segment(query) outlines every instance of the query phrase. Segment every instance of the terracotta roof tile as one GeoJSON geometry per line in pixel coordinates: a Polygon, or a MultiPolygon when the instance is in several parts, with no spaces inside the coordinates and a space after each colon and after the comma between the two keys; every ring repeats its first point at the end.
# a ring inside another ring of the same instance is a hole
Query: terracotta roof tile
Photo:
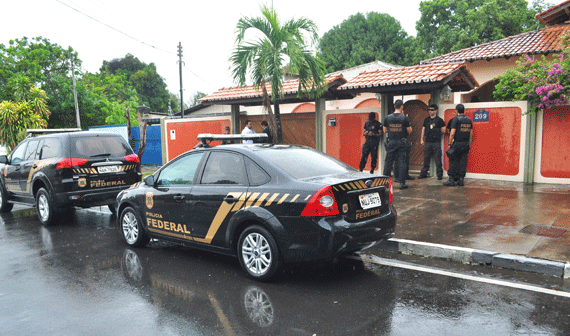
{"type": "MultiPolygon", "coordinates": [[[[205,102],[229,100],[257,98],[262,96],[262,89],[257,89],[253,86],[244,86],[242,87],[235,87],[223,88],[200,99],[200,101],[205,102]]],[[[293,94],[297,94],[299,82],[299,79],[294,79],[283,82],[283,95],[293,94]]],[[[339,79],[346,82],[342,74],[336,74],[332,75],[327,75],[325,78],[327,84],[330,84],[339,79]]],[[[270,83],[266,83],[266,88],[270,97],[272,92],[270,83]]]]}
{"type": "Polygon", "coordinates": [[[475,79],[465,68],[464,63],[439,63],[437,64],[419,65],[383,70],[378,70],[370,72],[364,72],[359,75],[349,82],[339,87],[339,90],[359,89],[383,86],[391,86],[442,81],[450,76],[458,70],[463,70],[469,79],[476,85],[478,85],[475,79]]]}
{"type": "Polygon", "coordinates": [[[560,40],[560,36],[565,32],[570,31],[570,24],[562,24],[516,35],[495,41],[468,48],[463,49],[423,61],[420,64],[426,64],[444,62],[459,62],[510,57],[525,54],[542,54],[561,51],[564,47],[560,40]]]}

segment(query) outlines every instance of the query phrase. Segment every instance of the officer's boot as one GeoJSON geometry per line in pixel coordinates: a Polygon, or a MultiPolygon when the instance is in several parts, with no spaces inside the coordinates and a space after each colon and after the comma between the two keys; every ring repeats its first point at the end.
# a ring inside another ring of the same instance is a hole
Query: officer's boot
{"type": "Polygon", "coordinates": [[[443,183],[444,186],[455,186],[455,183],[453,178],[451,176],[448,181],[443,183]]]}
{"type": "Polygon", "coordinates": [[[464,186],[464,178],[462,177],[461,176],[458,180],[457,185],[460,186],[464,186]]]}

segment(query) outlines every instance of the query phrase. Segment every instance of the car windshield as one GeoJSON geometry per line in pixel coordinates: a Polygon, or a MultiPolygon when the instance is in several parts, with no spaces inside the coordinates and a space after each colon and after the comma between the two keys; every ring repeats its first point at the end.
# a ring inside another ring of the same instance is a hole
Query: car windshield
{"type": "Polygon", "coordinates": [[[71,145],[72,156],[79,158],[94,158],[117,157],[121,157],[132,154],[134,152],[121,137],[114,136],[108,137],[97,136],[97,137],[89,136],[91,137],[77,137],[71,139],[72,147],[71,145]]]}
{"type": "Polygon", "coordinates": [[[354,169],[346,164],[326,154],[313,150],[305,148],[274,148],[273,149],[256,151],[256,153],[264,159],[273,163],[293,177],[297,179],[301,179],[319,176],[336,174],[355,171],[354,169]]]}

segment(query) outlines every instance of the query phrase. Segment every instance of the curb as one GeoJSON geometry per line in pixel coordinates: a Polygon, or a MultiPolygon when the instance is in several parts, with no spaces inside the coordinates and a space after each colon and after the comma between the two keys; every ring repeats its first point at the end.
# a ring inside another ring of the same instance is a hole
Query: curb
{"type": "Polygon", "coordinates": [[[444,259],[469,264],[483,264],[501,268],[542,274],[565,278],[570,278],[570,263],[558,261],[551,261],[521,256],[488,251],[430,243],[413,241],[404,239],[396,239],[392,238],[381,242],[375,247],[381,250],[391,252],[396,252],[409,255],[417,255],[426,257],[444,259]]]}

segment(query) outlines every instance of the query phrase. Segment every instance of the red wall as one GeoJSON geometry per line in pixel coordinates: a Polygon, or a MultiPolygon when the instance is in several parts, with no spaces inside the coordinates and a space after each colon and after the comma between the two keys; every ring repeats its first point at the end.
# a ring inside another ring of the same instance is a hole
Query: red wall
{"type": "MultiPolygon", "coordinates": [[[[365,122],[368,120],[368,113],[360,113],[356,114],[332,114],[326,115],[325,121],[327,125],[326,128],[326,153],[344,162],[357,169],[359,168],[362,149],[365,139],[363,135],[365,122]],[[328,122],[329,118],[336,118],[336,126],[328,126],[328,122]]],[[[370,155],[367,162],[366,170],[370,170],[370,155]]],[[[379,168],[381,158],[379,156],[379,168]]]]}
{"type": "Polygon", "coordinates": [[[553,178],[570,178],[570,106],[562,106],[549,109],[544,111],[542,137],[542,153],[540,171],[542,176],[553,178]]]}
{"type": "MultiPolygon", "coordinates": [[[[482,108],[489,112],[489,122],[473,122],[473,138],[468,160],[467,173],[510,175],[518,175],[519,171],[520,159],[521,128],[522,112],[520,108],[516,107],[506,107],[502,108],[482,108]]],[[[446,124],[453,116],[454,109],[447,109],[444,116],[446,124]]],[[[465,114],[473,120],[473,113],[480,109],[466,109],[465,114]]],[[[448,158],[444,154],[444,166],[447,171],[449,167],[448,158]]],[[[450,147],[447,144],[449,138],[446,137],[444,143],[444,151],[450,147]]]]}
{"type": "Polygon", "coordinates": [[[230,120],[206,120],[202,121],[193,121],[169,123],[166,124],[166,136],[168,148],[168,153],[167,162],[175,158],[175,157],[192,149],[198,143],[197,136],[202,133],[221,134],[224,126],[230,126],[230,120]],[[171,140],[171,130],[175,130],[176,138],[175,140],[171,140]]]}

